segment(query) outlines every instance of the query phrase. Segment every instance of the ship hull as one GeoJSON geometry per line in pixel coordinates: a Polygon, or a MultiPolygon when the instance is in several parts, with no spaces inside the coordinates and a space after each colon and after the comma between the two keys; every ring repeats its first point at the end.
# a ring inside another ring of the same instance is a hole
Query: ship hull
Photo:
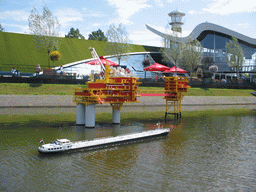
{"type": "Polygon", "coordinates": [[[38,150],[40,154],[55,154],[71,152],[80,151],[90,151],[105,148],[109,148],[118,146],[123,145],[146,141],[153,139],[160,138],[168,135],[169,131],[167,131],[165,132],[153,135],[151,135],[140,137],[123,140],[117,140],[112,142],[108,142],[94,145],[77,147],[64,150],[58,151],[44,151],[38,150]]]}

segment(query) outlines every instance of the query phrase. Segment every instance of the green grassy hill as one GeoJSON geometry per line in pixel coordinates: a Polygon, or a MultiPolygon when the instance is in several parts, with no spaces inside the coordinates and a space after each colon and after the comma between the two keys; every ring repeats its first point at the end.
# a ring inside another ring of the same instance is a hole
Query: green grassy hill
{"type": "MultiPolygon", "coordinates": [[[[0,32],[0,71],[10,71],[14,67],[23,72],[33,72],[37,64],[40,64],[42,68],[48,68],[48,57],[46,51],[39,51],[36,46],[33,40],[33,36],[26,34],[20,34],[5,32],[0,32]]],[[[67,38],[59,38],[58,50],[61,55],[61,61],[55,62],[55,66],[57,66],[81,60],[88,59],[92,57],[90,52],[88,48],[93,46],[99,55],[106,55],[106,42],[98,41],[77,39],[67,38]]],[[[157,51],[156,47],[145,46],[139,45],[132,45],[132,52],[157,51]]],[[[52,61],[50,66],[53,66],[52,61]]]]}

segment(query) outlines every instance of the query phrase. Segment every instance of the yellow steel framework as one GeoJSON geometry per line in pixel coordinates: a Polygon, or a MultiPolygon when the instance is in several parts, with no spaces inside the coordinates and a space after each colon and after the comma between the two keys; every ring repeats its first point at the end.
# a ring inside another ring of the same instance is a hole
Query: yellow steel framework
{"type": "Polygon", "coordinates": [[[104,79],[97,79],[91,75],[91,81],[87,83],[89,88],[83,88],[73,89],[75,90],[73,101],[77,104],[82,103],[86,105],[93,104],[97,104],[110,103],[113,109],[121,110],[123,103],[127,103],[138,102],[136,98],[140,96],[138,93],[138,88],[139,82],[137,82],[137,78],[131,77],[110,77],[111,70],[107,64],[105,67],[105,74],[104,79]]]}
{"type": "Polygon", "coordinates": [[[164,78],[165,82],[165,97],[166,103],[165,122],[169,114],[175,115],[177,119],[181,118],[181,101],[187,91],[187,88],[191,87],[187,85],[188,81],[186,77],[175,76],[171,77],[166,77],[164,78]],[[169,111],[173,110],[172,111],[172,112],[169,111]]]}

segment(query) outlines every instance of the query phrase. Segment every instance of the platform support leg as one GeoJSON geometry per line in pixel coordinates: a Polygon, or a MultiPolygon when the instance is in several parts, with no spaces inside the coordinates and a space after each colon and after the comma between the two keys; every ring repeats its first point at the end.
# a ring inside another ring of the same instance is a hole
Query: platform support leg
{"type": "Polygon", "coordinates": [[[165,124],[167,122],[167,118],[168,112],[165,112],[165,124]]]}
{"type": "Polygon", "coordinates": [[[112,120],[113,124],[120,124],[120,118],[121,110],[116,109],[112,108],[112,120]]]}
{"type": "Polygon", "coordinates": [[[81,103],[80,103],[76,105],[76,125],[85,125],[85,104],[81,103]]]}
{"type": "Polygon", "coordinates": [[[85,126],[88,128],[94,128],[95,126],[95,104],[90,104],[86,106],[85,109],[85,126]]]}
{"type": "Polygon", "coordinates": [[[111,104],[112,110],[112,123],[115,124],[120,124],[121,106],[122,108],[123,103],[113,103],[111,104]]]}

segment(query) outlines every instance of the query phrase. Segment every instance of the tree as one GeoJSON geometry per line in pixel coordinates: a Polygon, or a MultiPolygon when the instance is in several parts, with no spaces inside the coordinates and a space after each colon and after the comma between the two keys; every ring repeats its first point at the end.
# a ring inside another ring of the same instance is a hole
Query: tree
{"type": "Polygon", "coordinates": [[[118,64],[120,64],[120,61],[122,57],[126,57],[125,54],[126,53],[130,52],[131,48],[130,44],[129,43],[129,36],[125,29],[120,23],[116,29],[115,25],[111,24],[109,28],[106,35],[108,39],[108,41],[106,47],[106,53],[112,55],[118,59],[118,64]]]}
{"type": "Polygon", "coordinates": [[[177,33],[172,34],[174,35],[171,34],[167,36],[163,40],[164,48],[161,48],[160,51],[162,53],[163,59],[166,62],[171,62],[176,66],[178,66],[180,61],[182,57],[182,52],[184,44],[180,40],[178,37],[177,33]]]}
{"type": "Polygon", "coordinates": [[[0,23],[0,32],[4,32],[4,29],[1,25],[0,23]]]}
{"type": "Polygon", "coordinates": [[[204,70],[208,70],[210,66],[211,65],[215,62],[214,61],[212,57],[206,56],[202,58],[202,63],[204,70]]]}
{"type": "Polygon", "coordinates": [[[186,69],[187,71],[191,72],[198,66],[202,65],[201,60],[202,62],[202,53],[203,49],[199,41],[197,40],[193,40],[192,38],[188,38],[187,42],[183,42],[182,40],[183,39],[178,37],[178,33],[174,31],[174,33],[167,36],[163,39],[164,47],[165,48],[160,49],[161,53],[162,53],[163,59],[166,62],[171,62],[177,67],[182,67],[186,69]]]}
{"type": "Polygon", "coordinates": [[[180,65],[184,68],[191,73],[195,68],[202,65],[202,55],[203,49],[200,43],[197,39],[193,40],[191,39],[193,38],[189,38],[187,42],[185,43],[184,44],[182,52],[182,57],[180,65]]]}
{"type": "Polygon", "coordinates": [[[227,42],[225,47],[227,52],[227,60],[229,64],[230,67],[234,67],[235,68],[237,73],[237,77],[239,77],[239,69],[243,66],[244,62],[244,56],[242,48],[239,44],[237,39],[233,37],[232,36],[232,40],[230,40],[228,44],[227,42]]]}
{"type": "Polygon", "coordinates": [[[52,52],[51,52],[49,56],[51,58],[49,59],[53,61],[54,64],[54,61],[59,61],[61,57],[60,53],[58,51],[54,51],[52,52]]]}
{"type": "Polygon", "coordinates": [[[46,5],[43,8],[43,14],[41,15],[37,12],[36,8],[33,9],[28,19],[29,23],[29,28],[34,37],[33,39],[38,49],[46,51],[48,55],[48,59],[49,67],[50,69],[50,59],[49,55],[52,49],[57,46],[58,40],[57,41],[58,32],[60,25],[56,17],[53,16],[51,12],[46,5]]]}
{"type": "Polygon", "coordinates": [[[85,39],[85,38],[81,33],[80,35],[79,29],[76,29],[76,30],[72,27],[68,33],[69,34],[65,35],[65,38],[74,38],[81,39],[85,39]]]}
{"type": "Polygon", "coordinates": [[[104,31],[103,33],[99,28],[97,31],[94,31],[90,34],[89,35],[88,40],[93,40],[104,41],[108,41],[108,38],[104,35],[104,31]]]}

